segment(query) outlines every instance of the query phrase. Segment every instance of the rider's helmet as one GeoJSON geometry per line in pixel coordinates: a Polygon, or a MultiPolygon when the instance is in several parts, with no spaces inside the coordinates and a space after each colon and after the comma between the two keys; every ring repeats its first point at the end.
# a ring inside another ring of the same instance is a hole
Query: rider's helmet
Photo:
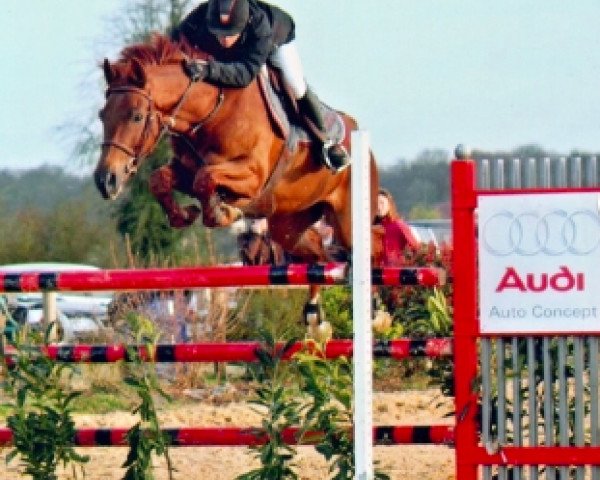
{"type": "Polygon", "coordinates": [[[207,23],[209,31],[214,35],[223,36],[231,36],[242,32],[249,20],[249,5],[248,0],[209,0],[207,12],[207,23]]]}

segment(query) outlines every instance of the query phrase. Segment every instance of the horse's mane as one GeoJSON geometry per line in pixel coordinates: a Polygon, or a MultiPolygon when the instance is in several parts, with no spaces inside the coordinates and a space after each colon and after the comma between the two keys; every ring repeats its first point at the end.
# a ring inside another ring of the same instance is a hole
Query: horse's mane
{"type": "MultiPolygon", "coordinates": [[[[130,45],[124,48],[121,52],[117,63],[124,66],[127,65],[131,66],[133,59],[144,65],[163,65],[163,64],[180,62],[185,58],[207,58],[206,54],[190,45],[184,37],[178,41],[173,41],[163,34],[154,33],[147,42],[130,45]]],[[[129,72],[122,72],[126,74],[129,72]]]]}

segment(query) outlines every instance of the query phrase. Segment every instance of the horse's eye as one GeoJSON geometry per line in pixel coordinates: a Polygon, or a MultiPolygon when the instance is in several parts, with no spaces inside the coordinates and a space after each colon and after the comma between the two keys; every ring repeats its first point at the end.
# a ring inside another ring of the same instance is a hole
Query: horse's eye
{"type": "Polygon", "coordinates": [[[138,123],[142,121],[144,117],[142,113],[138,112],[134,112],[132,115],[132,121],[136,123],[138,123]]]}

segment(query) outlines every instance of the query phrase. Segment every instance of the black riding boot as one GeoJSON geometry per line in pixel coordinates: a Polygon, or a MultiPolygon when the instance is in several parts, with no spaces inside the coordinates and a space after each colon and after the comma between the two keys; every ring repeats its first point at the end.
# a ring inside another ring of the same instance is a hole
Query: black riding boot
{"type": "Polygon", "coordinates": [[[341,171],[347,167],[350,163],[350,159],[346,150],[342,145],[333,143],[328,139],[320,104],[318,97],[308,88],[304,96],[297,101],[299,112],[304,119],[313,124],[318,131],[316,137],[321,144],[323,161],[325,165],[336,173],[341,171]]]}

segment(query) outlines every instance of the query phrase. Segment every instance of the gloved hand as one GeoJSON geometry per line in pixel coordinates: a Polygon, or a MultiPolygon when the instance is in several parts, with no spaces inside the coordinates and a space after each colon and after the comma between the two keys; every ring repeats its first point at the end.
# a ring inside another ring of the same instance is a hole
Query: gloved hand
{"type": "Polygon", "coordinates": [[[192,59],[184,62],[184,71],[190,78],[194,82],[202,81],[208,74],[208,63],[204,60],[196,59],[192,59]]]}

